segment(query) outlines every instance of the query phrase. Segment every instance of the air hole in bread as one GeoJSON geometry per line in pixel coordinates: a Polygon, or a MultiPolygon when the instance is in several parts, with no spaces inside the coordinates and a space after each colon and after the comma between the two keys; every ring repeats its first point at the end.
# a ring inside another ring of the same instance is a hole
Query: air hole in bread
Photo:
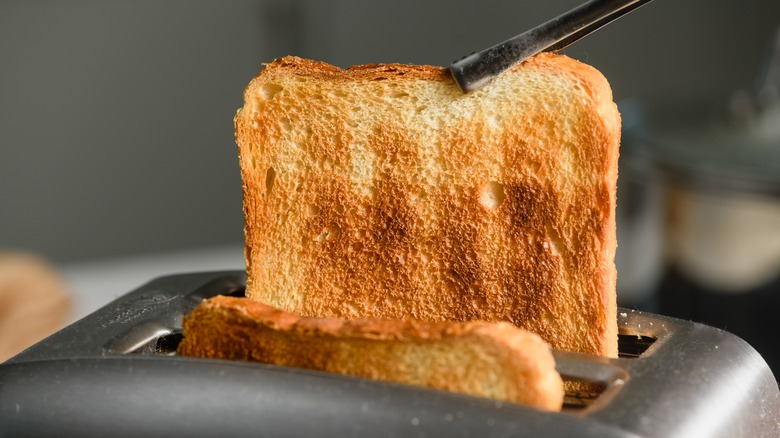
{"type": "Polygon", "coordinates": [[[457,184],[449,187],[449,191],[451,195],[462,195],[464,192],[464,188],[461,184],[457,184]]]}
{"type": "Polygon", "coordinates": [[[337,238],[341,233],[341,229],[337,226],[329,226],[322,230],[322,231],[319,235],[315,237],[314,241],[321,243],[333,239],[337,238]]]}
{"type": "Polygon", "coordinates": [[[313,204],[309,204],[306,209],[306,213],[307,217],[313,217],[319,214],[320,210],[321,209],[317,206],[313,204]]]}
{"type": "Polygon", "coordinates": [[[563,240],[560,234],[553,225],[552,223],[546,222],[545,226],[547,238],[548,240],[543,243],[548,244],[544,247],[550,250],[553,255],[557,256],[561,254],[561,250],[564,246],[563,240]]]}
{"type": "Polygon", "coordinates": [[[483,206],[489,209],[495,209],[502,205],[505,199],[504,185],[496,182],[491,182],[482,187],[479,201],[483,206]]]}
{"type": "Polygon", "coordinates": [[[269,194],[272,190],[274,185],[276,174],[275,169],[274,171],[273,167],[269,167],[267,170],[266,175],[266,193],[269,194]]]}
{"type": "Polygon", "coordinates": [[[360,306],[354,302],[353,301],[349,301],[345,303],[346,308],[348,311],[350,315],[358,315],[360,312],[360,306]]]}
{"type": "Polygon", "coordinates": [[[260,96],[264,99],[269,100],[273,98],[277,94],[283,90],[283,86],[277,84],[271,83],[267,83],[262,86],[260,90],[260,96]]]}
{"type": "Polygon", "coordinates": [[[538,173],[541,167],[541,164],[537,161],[531,158],[527,158],[524,160],[524,164],[525,168],[531,170],[534,174],[538,173]]]}
{"type": "Polygon", "coordinates": [[[426,198],[427,194],[424,190],[422,190],[417,192],[410,195],[410,199],[409,199],[411,204],[416,204],[426,198]]]}
{"type": "Polygon", "coordinates": [[[364,239],[367,235],[367,233],[365,229],[358,229],[354,231],[354,237],[359,240],[362,239],[364,239]]]}

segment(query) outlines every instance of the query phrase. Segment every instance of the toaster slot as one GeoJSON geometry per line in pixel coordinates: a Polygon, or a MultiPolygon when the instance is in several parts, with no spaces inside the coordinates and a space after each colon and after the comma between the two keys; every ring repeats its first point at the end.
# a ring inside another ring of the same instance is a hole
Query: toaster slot
{"type": "Polygon", "coordinates": [[[657,338],[651,336],[625,333],[618,334],[618,342],[619,358],[640,358],[650,346],[655,342],[657,338]]]}
{"type": "Polygon", "coordinates": [[[183,334],[179,331],[173,332],[159,337],[155,343],[154,354],[158,355],[169,356],[174,356],[179,344],[183,338],[183,334]]]}
{"type": "Polygon", "coordinates": [[[582,410],[590,406],[604,393],[607,388],[607,384],[600,382],[590,382],[582,380],[564,379],[564,384],[565,392],[563,405],[563,409],[569,411],[577,411],[582,410]]]}

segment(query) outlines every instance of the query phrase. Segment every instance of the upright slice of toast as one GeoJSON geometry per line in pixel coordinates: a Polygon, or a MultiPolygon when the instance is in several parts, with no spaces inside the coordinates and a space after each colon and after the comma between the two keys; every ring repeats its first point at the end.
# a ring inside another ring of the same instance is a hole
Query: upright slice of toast
{"type": "Polygon", "coordinates": [[[302,317],[244,298],[217,296],[200,304],[183,322],[184,337],[178,348],[178,354],[189,356],[254,361],[278,365],[320,370],[437,389],[529,405],[548,410],[560,410],[563,400],[563,382],[555,368],[555,362],[549,348],[538,336],[506,323],[468,322],[464,323],[364,320],[350,320],[302,317]]]}
{"type": "Polygon", "coordinates": [[[325,317],[403,319],[434,321],[507,321],[540,335],[555,348],[609,356],[617,356],[615,237],[615,208],[620,119],[607,82],[597,70],[564,56],[543,53],[504,73],[486,87],[464,96],[445,69],[431,66],[371,65],[341,69],[324,63],[289,57],[272,62],[249,84],[234,122],[243,180],[248,297],[301,315],[325,317]]]}

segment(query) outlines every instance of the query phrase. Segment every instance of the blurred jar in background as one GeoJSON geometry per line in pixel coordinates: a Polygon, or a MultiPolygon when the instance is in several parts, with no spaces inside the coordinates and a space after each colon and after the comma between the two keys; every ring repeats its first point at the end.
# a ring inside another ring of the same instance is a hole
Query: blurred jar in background
{"type": "MultiPolygon", "coordinates": [[[[620,157],[616,215],[618,248],[616,254],[618,303],[621,307],[634,308],[655,313],[659,311],[659,300],[657,292],[665,267],[665,239],[666,227],[665,220],[666,210],[665,205],[666,187],[655,165],[640,155],[624,152],[628,141],[624,138],[620,157]]],[[[624,115],[624,126],[627,119],[624,115]]]]}
{"type": "MultiPolygon", "coordinates": [[[[643,286],[649,289],[638,301],[621,304],[704,323],[727,330],[743,338],[761,353],[776,373],[780,373],[780,344],[776,340],[777,324],[773,321],[780,306],[780,98],[752,98],[748,93],[738,93],[731,97],[700,103],[649,105],[624,104],[621,108],[626,122],[621,160],[620,184],[626,179],[629,187],[637,186],[618,198],[618,277],[635,275],[627,268],[621,273],[621,257],[631,255],[636,259],[629,265],[659,274],[643,286]],[[620,252],[623,245],[634,247],[631,254],[620,252]],[[631,207],[639,201],[644,208],[631,207]],[[650,243],[652,233],[659,241],[650,243]]],[[[624,291],[618,282],[619,301],[624,291]]]]}

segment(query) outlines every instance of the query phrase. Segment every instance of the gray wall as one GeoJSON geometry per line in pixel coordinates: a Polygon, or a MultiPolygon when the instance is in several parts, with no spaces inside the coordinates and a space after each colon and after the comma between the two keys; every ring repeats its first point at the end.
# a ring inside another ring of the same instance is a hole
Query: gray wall
{"type": "MultiPolygon", "coordinates": [[[[59,262],[236,243],[242,240],[241,188],[232,133],[232,116],[241,103],[241,90],[264,62],[289,53],[328,61],[341,66],[372,62],[407,62],[445,65],[462,55],[505,39],[581,3],[577,0],[536,1],[432,1],[287,0],[245,1],[169,0],[165,1],[9,0],[0,3],[0,246],[33,250],[59,262]]],[[[658,0],[569,48],[565,53],[596,66],[610,79],[617,99],[692,99],[751,86],[770,35],[780,23],[780,1],[658,0]]]]}

